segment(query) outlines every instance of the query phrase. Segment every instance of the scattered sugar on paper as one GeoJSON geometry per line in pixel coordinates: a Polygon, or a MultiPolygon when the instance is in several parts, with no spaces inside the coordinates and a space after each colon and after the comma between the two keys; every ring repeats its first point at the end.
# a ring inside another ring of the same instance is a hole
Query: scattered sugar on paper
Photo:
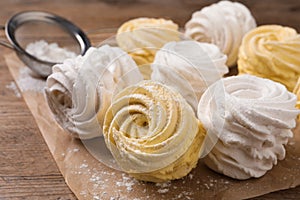
{"type": "MultiPolygon", "coordinates": [[[[103,191],[109,187],[110,186],[106,183],[110,180],[108,178],[104,179],[104,177],[110,176],[114,176],[115,174],[115,172],[107,172],[103,171],[101,172],[94,172],[91,177],[90,180],[93,184],[93,191],[95,191],[95,193],[93,195],[93,199],[97,199],[98,198],[103,199],[103,195],[107,197],[107,193],[106,192],[102,192],[101,194],[96,193],[99,192],[99,189],[103,191]]],[[[125,187],[128,193],[132,191],[135,184],[138,184],[138,181],[128,176],[124,173],[123,172],[121,181],[117,181],[116,184],[117,187],[123,188],[125,187]]],[[[122,195],[120,193],[125,191],[122,189],[118,189],[120,190],[114,190],[117,192],[116,196],[113,196],[109,198],[112,199],[119,199],[117,200],[124,199],[128,199],[126,198],[121,198],[122,195]]]]}
{"type": "Polygon", "coordinates": [[[73,149],[73,152],[79,152],[79,150],[80,149],[77,148],[73,149]]]}
{"type": "MultiPolygon", "coordinates": [[[[155,193],[147,194],[147,183],[141,182],[131,177],[125,173],[122,173],[120,178],[115,183],[116,188],[113,193],[107,193],[108,188],[111,187],[108,183],[112,176],[116,179],[116,173],[112,171],[113,172],[107,171],[100,171],[96,168],[90,169],[88,165],[86,164],[86,160],[82,160],[84,161],[78,166],[77,171],[73,174],[87,174],[91,176],[89,180],[93,186],[89,192],[85,191],[81,191],[80,195],[84,197],[89,193],[93,194],[92,195],[92,199],[108,199],[115,200],[113,199],[123,200],[128,199],[124,193],[131,193],[135,186],[140,187],[144,187],[143,194],[147,196],[135,197],[136,200],[150,199],[154,198],[155,193]]],[[[171,181],[161,183],[156,183],[155,185],[157,188],[157,193],[163,196],[174,189],[178,189],[181,187],[173,185],[171,181]]],[[[184,190],[170,199],[174,200],[187,199],[192,199],[193,191],[186,191],[184,190]]],[[[193,176],[189,176],[188,179],[193,179],[193,176]]],[[[214,179],[212,182],[215,183],[214,179]]]]}
{"type": "Polygon", "coordinates": [[[6,85],[6,88],[12,90],[14,93],[16,97],[21,98],[21,94],[15,83],[15,82],[12,81],[10,84],[6,85]]]}
{"type": "Polygon", "coordinates": [[[79,168],[81,169],[89,167],[88,166],[88,164],[83,164],[85,163],[81,164],[79,168]]]}
{"type": "Polygon", "coordinates": [[[166,188],[171,186],[171,181],[166,181],[168,182],[158,183],[155,184],[157,187],[166,188]]]}
{"type": "Polygon", "coordinates": [[[178,200],[185,199],[189,200],[193,199],[189,196],[193,195],[192,192],[182,191],[181,193],[174,198],[171,199],[174,200],[178,200]]]}
{"type": "Polygon", "coordinates": [[[159,189],[157,191],[159,192],[157,193],[164,194],[166,193],[170,191],[169,190],[168,188],[161,189],[163,188],[159,189]]]}
{"type": "MultiPolygon", "coordinates": [[[[103,199],[103,195],[107,197],[107,192],[104,192],[110,187],[108,183],[110,179],[110,176],[115,176],[115,172],[99,171],[96,168],[90,169],[88,165],[83,160],[83,163],[78,167],[76,171],[73,172],[73,174],[80,174],[89,175],[90,177],[89,181],[92,183],[93,187],[91,191],[93,196],[93,199],[103,199]],[[99,191],[102,191],[100,195],[99,191]]],[[[121,188],[125,187],[127,192],[131,192],[133,189],[133,187],[138,181],[132,178],[127,176],[126,174],[122,174],[122,178],[121,181],[116,181],[116,185],[121,188]]],[[[117,197],[112,197],[110,198],[120,199],[119,197],[119,193],[125,191],[122,189],[118,190],[116,190],[117,194],[117,197]]],[[[80,191],[82,196],[86,196],[88,192],[84,191],[80,191]]]]}
{"type": "Polygon", "coordinates": [[[76,56],[76,54],[75,53],[64,48],[59,47],[57,43],[48,43],[44,40],[40,40],[28,44],[26,47],[26,51],[30,54],[41,60],[51,62],[58,63],[62,63],[65,59],[70,58],[75,58],[76,56]]]}
{"type": "Polygon", "coordinates": [[[122,182],[116,182],[116,185],[120,187],[121,186],[126,187],[127,191],[132,191],[133,188],[132,188],[138,181],[136,179],[126,176],[123,172],[122,177],[122,182]]]}
{"type": "Polygon", "coordinates": [[[165,193],[169,192],[169,189],[171,185],[171,183],[169,180],[168,182],[160,183],[156,183],[155,186],[157,187],[161,187],[156,191],[161,194],[165,194],[165,193]]]}
{"type": "Polygon", "coordinates": [[[68,149],[69,154],[70,153],[73,152],[77,153],[75,152],[79,152],[79,149],[77,148],[73,148],[75,149],[68,149]]]}
{"type": "Polygon", "coordinates": [[[45,80],[41,79],[42,78],[34,77],[32,75],[32,71],[28,68],[26,67],[19,70],[19,76],[17,80],[18,85],[21,91],[24,92],[29,91],[38,92],[42,93],[46,85],[45,80]]]}

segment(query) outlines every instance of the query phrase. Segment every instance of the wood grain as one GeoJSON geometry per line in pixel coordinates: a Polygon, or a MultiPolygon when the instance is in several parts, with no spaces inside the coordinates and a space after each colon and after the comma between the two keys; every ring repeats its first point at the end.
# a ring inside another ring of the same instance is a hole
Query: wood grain
{"type": "Polygon", "coordinates": [[[5,87],[11,84],[13,80],[9,73],[9,72],[2,59],[0,63],[0,150],[0,199],[71,199],[75,199],[75,197],[65,183],[63,178],[58,170],[54,161],[43,139],[40,134],[33,118],[22,98],[16,96],[14,91],[5,87]]]}
{"type": "MultiPolygon", "coordinates": [[[[17,97],[15,93],[12,89],[7,88],[13,81],[2,56],[10,51],[1,47],[0,50],[0,94],[0,199],[76,199],[65,183],[52,158],[31,114],[22,98],[17,97]]],[[[3,24],[15,13],[26,10],[43,10],[56,13],[65,17],[74,22],[88,33],[94,44],[101,42],[103,38],[110,35],[111,30],[115,30],[121,24],[128,19],[141,16],[170,18],[182,26],[190,17],[192,12],[197,10],[216,1],[210,0],[195,1],[191,0],[174,1],[168,0],[164,1],[158,0],[128,0],[124,1],[108,0],[104,1],[96,0],[90,0],[86,1],[76,0],[71,1],[63,0],[44,1],[34,0],[0,0],[0,24],[3,24]]],[[[296,0],[266,0],[262,1],[258,0],[245,0],[241,1],[250,8],[258,23],[259,24],[270,24],[275,23],[293,27],[300,31],[300,1],[296,0]]],[[[255,199],[299,199],[300,193],[300,187],[296,187],[298,188],[272,193],[255,199]]],[[[4,33],[0,32],[0,37],[4,38],[4,33]]]]}

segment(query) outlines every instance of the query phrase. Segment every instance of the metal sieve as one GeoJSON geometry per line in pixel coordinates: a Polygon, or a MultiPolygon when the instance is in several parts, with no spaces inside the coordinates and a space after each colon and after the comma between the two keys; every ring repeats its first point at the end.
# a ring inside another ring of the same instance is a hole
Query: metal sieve
{"type": "Polygon", "coordinates": [[[89,39],[83,31],[71,22],[57,15],[45,12],[35,11],[28,11],[19,13],[18,13],[8,20],[5,26],[0,26],[0,28],[4,30],[7,38],[9,42],[0,40],[0,44],[15,50],[19,58],[30,68],[41,77],[46,77],[52,73],[52,66],[60,62],[50,62],[37,57],[26,51],[26,46],[31,43],[36,41],[43,40],[49,43],[56,43],[60,47],[73,52],[77,55],[83,55],[91,45],[89,39]]]}

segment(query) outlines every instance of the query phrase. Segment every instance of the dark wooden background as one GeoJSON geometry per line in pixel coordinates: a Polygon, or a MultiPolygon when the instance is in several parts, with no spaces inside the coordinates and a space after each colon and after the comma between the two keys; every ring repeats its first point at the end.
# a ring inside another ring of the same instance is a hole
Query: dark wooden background
{"type": "MultiPolygon", "coordinates": [[[[12,51],[0,46],[0,199],[61,199],[76,199],[65,183],[42,137],[32,116],[23,99],[16,96],[13,90],[6,88],[14,81],[5,63],[3,55],[12,51]]],[[[12,15],[20,11],[29,10],[40,10],[49,11],[65,17],[79,26],[88,33],[93,43],[96,44],[113,31],[125,21],[131,18],[144,16],[151,17],[163,17],[172,19],[182,27],[194,11],[217,1],[209,0],[127,0],[123,1],[111,0],[38,0],[0,0],[0,24],[4,24],[12,15]]],[[[258,23],[259,24],[279,24],[293,27],[300,32],[300,0],[243,0],[242,2],[250,8],[258,23]]],[[[258,199],[300,199],[300,187],[292,189],[273,193],[257,198],[258,199]]],[[[4,39],[5,35],[2,30],[0,37],[4,39]]]]}

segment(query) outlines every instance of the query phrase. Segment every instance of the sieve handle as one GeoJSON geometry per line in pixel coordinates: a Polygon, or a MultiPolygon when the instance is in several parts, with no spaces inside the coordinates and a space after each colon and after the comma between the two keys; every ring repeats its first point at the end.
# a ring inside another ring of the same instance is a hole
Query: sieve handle
{"type": "MultiPolygon", "coordinates": [[[[7,47],[11,49],[14,49],[14,47],[8,42],[4,40],[0,39],[0,45],[7,47]]],[[[5,26],[1,25],[0,24],[0,29],[3,30],[5,30],[5,26]]]]}

